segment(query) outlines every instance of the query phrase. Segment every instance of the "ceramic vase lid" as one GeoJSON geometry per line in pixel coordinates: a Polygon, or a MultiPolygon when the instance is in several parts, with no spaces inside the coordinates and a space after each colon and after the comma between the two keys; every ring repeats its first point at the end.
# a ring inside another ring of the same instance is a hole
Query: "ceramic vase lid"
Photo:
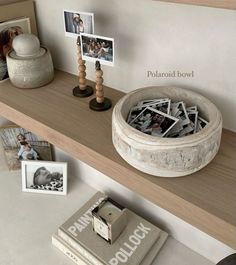
{"type": "Polygon", "coordinates": [[[45,53],[45,49],[41,47],[40,48],[40,44],[39,40],[34,34],[24,33],[25,34],[21,34],[15,37],[13,41],[12,46],[15,52],[12,52],[11,55],[12,56],[19,59],[22,58],[27,58],[38,57],[44,54],[45,53]]]}

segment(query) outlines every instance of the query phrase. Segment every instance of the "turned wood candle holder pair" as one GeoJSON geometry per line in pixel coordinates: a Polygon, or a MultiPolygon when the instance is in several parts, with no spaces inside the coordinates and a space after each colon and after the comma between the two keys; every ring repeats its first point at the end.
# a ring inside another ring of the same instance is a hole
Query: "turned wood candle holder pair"
{"type": "MultiPolygon", "coordinates": [[[[92,99],[89,103],[90,110],[91,109],[97,111],[103,111],[109,109],[111,106],[111,100],[105,97],[104,98],[103,79],[103,72],[101,69],[101,65],[99,61],[96,61],[95,65],[96,85],[95,87],[96,91],[96,98],[92,99]]],[[[92,95],[93,93],[93,89],[92,87],[87,85],[85,60],[82,59],[81,50],[80,40],[78,37],[77,42],[77,48],[79,76],[79,86],[76,86],[73,90],[73,95],[77,97],[88,97],[92,95]]]]}

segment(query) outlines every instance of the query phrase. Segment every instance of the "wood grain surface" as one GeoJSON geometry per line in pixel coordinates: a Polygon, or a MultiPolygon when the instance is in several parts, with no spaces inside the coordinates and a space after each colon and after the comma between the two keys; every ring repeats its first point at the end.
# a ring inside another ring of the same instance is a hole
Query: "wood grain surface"
{"type": "Polygon", "coordinates": [[[212,7],[222,8],[229,9],[236,9],[236,0],[159,0],[157,1],[168,2],[176,3],[187,4],[198,5],[212,7]]]}
{"type": "MultiPolygon", "coordinates": [[[[111,133],[111,123],[112,109],[102,112],[95,112],[89,109],[89,102],[94,96],[87,98],[77,98],[72,95],[72,90],[78,83],[78,77],[59,71],[55,71],[55,81],[45,86],[37,89],[21,89],[13,87],[9,81],[0,84],[0,115],[37,134],[77,158],[149,200],[219,240],[236,249],[236,134],[227,130],[223,131],[222,141],[220,150],[216,157],[208,166],[196,173],[182,178],[163,178],[150,176],[133,168],[120,157],[113,147],[111,133]]],[[[105,93],[112,101],[113,106],[125,93],[104,86],[105,93]]],[[[89,82],[93,87],[95,83],[89,82]]]]}

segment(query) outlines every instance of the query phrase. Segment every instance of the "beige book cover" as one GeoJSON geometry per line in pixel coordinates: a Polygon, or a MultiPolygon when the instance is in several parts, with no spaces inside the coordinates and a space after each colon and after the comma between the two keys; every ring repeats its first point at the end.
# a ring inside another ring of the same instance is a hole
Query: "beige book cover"
{"type": "Polygon", "coordinates": [[[73,241],[78,243],[79,249],[82,255],[85,253],[89,254],[94,257],[102,263],[112,265],[124,264],[135,265],[140,264],[146,255],[160,237],[161,233],[160,229],[136,214],[129,210],[127,210],[127,225],[117,240],[112,244],[110,244],[94,232],[92,228],[92,218],[91,211],[107,196],[102,193],[98,192],[80,209],[63,224],[59,229],[59,236],[61,231],[64,236],[64,240],[66,239],[65,235],[68,235],[67,239],[73,239],[73,241]]]}
{"type": "MultiPolygon", "coordinates": [[[[76,251],[70,244],[59,236],[55,234],[52,237],[52,244],[57,248],[65,255],[69,258],[75,263],[81,265],[96,265],[99,263],[95,261],[93,262],[92,262],[87,258],[83,256],[80,252],[76,251]]],[[[159,238],[154,244],[150,250],[143,259],[140,265],[150,265],[154,260],[160,250],[165,242],[168,236],[167,232],[161,231],[160,237],[159,238]]]]}

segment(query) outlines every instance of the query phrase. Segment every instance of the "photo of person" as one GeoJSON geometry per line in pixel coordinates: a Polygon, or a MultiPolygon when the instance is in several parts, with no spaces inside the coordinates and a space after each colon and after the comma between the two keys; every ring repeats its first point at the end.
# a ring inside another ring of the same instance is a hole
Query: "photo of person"
{"type": "Polygon", "coordinates": [[[0,81],[7,79],[8,77],[7,67],[6,58],[7,53],[12,50],[12,42],[15,36],[16,36],[23,33],[29,33],[31,32],[29,18],[22,18],[24,19],[19,19],[0,23],[0,81]]]}
{"type": "Polygon", "coordinates": [[[49,193],[65,195],[67,192],[67,164],[59,162],[26,161],[22,161],[22,191],[32,192],[49,193]]]}
{"type": "Polygon", "coordinates": [[[82,48],[82,59],[94,62],[98,61],[102,64],[113,66],[114,66],[114,39],[101,36],[94,35],[82,33],[80,35],[80,40],[82,48]]]}
{"type": "Polygon", "coordinates": [[[24,135],[20,133],[21,134],[17,135],[17,139],[20,144],[20,148],[17,155],[19,160],[39,160],[40,158],[39,154],[36,152],[30,144],[30,143],[27,142],[27,140],[24,135]]]}
{"type": "Polygon", "coordinates": [[[50,144],[48,142],[41,139],[37,136],[30,132],[22,128],[13,125],[13,126],[4,127],[0,128],[0,139],[2,143],[7,163],[10,170],[19,170],[21,167],[21,160],[43,160],[48,161],[52,160],[52,153],[50,144]]]}
{"type": "Polygon", "coordinates": [[[153,136],[157,136],[164,137],[170,130],[170,129],[180,120],[167,114],[150,107],[146,107],[130,124],[132,127],[142,132],[153,136]]]}
{"type": "Polygon", "coordinates": [[[64,24],[65,31],[65,35],[69,37],[77,38],[80,33],[84,33],[93,34],[94,32],[94,14],[85,12],[75,11],[63,10],[64,24]]]}

